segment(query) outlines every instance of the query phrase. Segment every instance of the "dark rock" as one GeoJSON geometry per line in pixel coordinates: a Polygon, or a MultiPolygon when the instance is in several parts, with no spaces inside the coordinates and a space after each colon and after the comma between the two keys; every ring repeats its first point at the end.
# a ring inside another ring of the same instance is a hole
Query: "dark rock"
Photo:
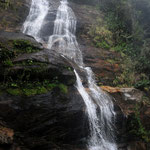
{"type": "MultiPolygon", "coordinates": [[[[102,86],[101,88],[105,91],[107,91],[114,99],[115,106],[115,110],[117,114],[117,118],[116,122],[118,134],[120,146],[119,146],[121,150],[127,149],[132,150],[148,150],[149,148],[149,142],[144,142],[144,140],[138,134],[138,133],[135,135],[130,133],[131,130],[136,130],[136,125],[137,125],[138,128],[140,121],[143,129],[144,127],[144,131],[147,131],[147,133],[150,129],[150,116],[149,118],[150,112],[150,105],[145,101],[143,101],[143,97],[145,96],[144,92],[134,88],[115,88],[107,86],[102,86]],[[136,116],[139,121],[137,124],[135,124],[133,119],[135,114],[137,114],[137,110],[139,114],[139,116],[136,116]],[[135,127],[129,129],[129,125],[130,127],[133,122],[135,126],[135,127]],[[136,108],[138,105],[140,109],[136,110],[136,108]],[[121,112],[120,110],[121,108],[121,112]]],[[[140,128],[136,131],[139,132],[140,128]]]]}
{"type": "Polygon", "coordinates": [[[36,42],[34,38],[30,36],[24,34],[20,32],[21,33],[13,32],[0,31],[0,41],[1,43],[5,43],[5,41],[7,45],[8,41],[17,40],[25,40],[30,41],[32,45],[39,48],[43,48],[43,47],[40,43],[36,42]]]}
{"type": "Polygon", "coordinates": [[[0,96],[0,117],[7,123],[9,127],[15,130],[15,139],[14,141],[30,149],[46,150],[50,148],[55,147],[55,148],[60,147],[65,144],[75,145],[77,147],[81,147],[84,141],[88,134],[87,125],[87,118],[84,111],[85,107],[84,103],[81,97],[77,91],[75,87],[70,87],[67,95],[61,94],[57,88],[49,93],[28,98],[18,97],[14,97],[6,95],[0,96]]]}
{"type": "Polygon", "coordinates": [[[11,76],[14,80],[15,77],[17,80],[19,74],[20,76],[25,73],[28,74],[30,73],[30,79],[34,79],[35,80],[39,79],[42,80],[47,79],[51,80],[56,77],[57,77],[59,81],[63,83],[68,85],[72,85],[75,83],[76,79],[74,74],[73,69],[71,65],[74,64],[75,67],[75,65],[74,63],[70,61],[70,64],[65,58],[60,55],[56,53],[56,51],[45,49],[44,49],[42,45],[36,42],[33,38],[20,33],[1,32],[0,37],[1,44],[2,43],[4,43],[8,49],[12,50],[12,48],[11,47],[7,47],[8,44],[6,43],[9,43],[14,40],[28,40],[35,48],[39,48],[41,51],[34,53],[26,54],[22,54],[18,56],[13,61],[12,59],[13,65],[12,67],[6,68],[2,67],[1,71],[0,72],[1,79],[2,81],[5,75],[5,72],[7,72],[7,76],[11,76]],[[23,65],[23,62],[27,62],[28,61],[32,61],[31,65],[27,64],[23,65]]]}
{"type": "MultiPolygon", "coordinates": [[[[78,72],[82,72],[72,61],[65,58],[58,54],[53,50],[49,50],[45,49],[32,38],[24,35],[20,33],[10,33],[4,32],[0,36],[1,43],[5,42],[5,45],[13,40],[19,39],[28,40],[36,47],[40,49],[40,51],[33,53],[18,54],[16,58],[12,58],[13,66],[2,66],[3,70],[0,72],[1,76],[6,76],[6,74],[2,71],[7,71],[7,77],[11,77],[12,81],[17,81],[19,76],[23,74],[27,77],[29,72],[30,74],[28,82],[36,81],[40,82],[46,79],[50,81],[57,76],[57,80],[61,83],[64,83],[68,88],[66,93],[63,93],[60,88],[56,87],[50,91],[45,94],[36,95],[32,96],[13,96],[4,92],[0,93],[0,120],[4,121],[7,124],[3,127],[15,132],[13,138],[10,142],[2,142],[7,145],[0,145],[1,150],[35,150],[33,149],[40,150],[61,150],[59,149],[70,150],[81,149],[85,148],[87,136],[88,136],[88,119],[85,112],[85,106],[84,102],[81,97],[74,85],[76,80],[75,75],[73,71],[73,65],[78,72]],[[33,62],[30,64],[24,62],[31,61],[33,62]]],[[[5,135],[5,141],[7,140],[7,135],[5,135]]],[[[0,136],[4,135],[2,134],[0,129],[0,136]]],[[[11,46],[6,48],[11,49],[11,46]]],[[[1,79],[1,84],[3,81],[1,79]]]]}

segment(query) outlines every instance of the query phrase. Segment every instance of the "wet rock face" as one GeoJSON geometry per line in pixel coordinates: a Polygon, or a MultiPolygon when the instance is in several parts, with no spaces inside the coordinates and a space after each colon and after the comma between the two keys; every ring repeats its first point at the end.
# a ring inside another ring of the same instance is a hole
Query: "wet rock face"
{"type": "Polygon", "coordinates": [[[67,60],[52,50],[52,51],[45,49],[31,38],[20,33],[9,33],[3,32],[0,37],[1,41],[0,49],[3,55],[13,51],[13,55],[9,56],[9,54],[4,60],[0,62],[1,69],[0,74],[0,84],[4,86],[0,86],[0,121],[4,122],[4,124],[0,125],[0,148],[3,150],[11,150],[12,148],[15,150],[35,150],[63,149],[67,150],[79,148],[84,148],[87,136],[88,136],[88,120],[85,111],[85,105],[80,95],[75,87],[76,78],[72,68],[73,62],[67,60]],[[24,49],[19,50],[20,44],[24,49]],[[10,76],[12,80],[9,80],[10,76]],[[10,82],[6,82],[7,79],[10,82]]]}
{"type": "Polygon", "coordinates": [[[68,85],[72,85],[75,84],[76,79],[71,65],[65,58],[58,54],[53,50],[44,49],[43,46],[36,42],[33,38],[26,36],[25,35],[21,33],[17,33],[1,32],[0,38],[1,42],[1,47],[2,55],[6,56],[6,60],[3,61],[1,65],[2,65],[2,70],[1,68],[0,75],[1,79],[3,79],[5,75],[5,72],[7,72],[7,75],[12,77],[12,78],[16,79],[18,75],[24,74],[30,74],[30,79],[36,80],[40,79],[41,80],[53,80],[53,78],[57,77],[59,81],[60,82],[68,85]],[[6,68],[6,64],[10,59],[6,52],[5,53],[5,48],[7,49],[8,53],[11,52],[15,55],[11,60],[11,65],[9,63],[6,68]],[[24,47],[23,50],[20,46],[24,47]]]}
{"type": "Polygon", "coordinates": [[[148,150],[150,147],[149,142],[145,142],[145,139],[140,135],[142,135],[148,138],[149,140],[149,135],[147,134],[144,135],[143,132],[148,133],[148,132],[150,129],[150,117],[149,119],[150,111],[150,106],[149,102],[147,105],[146,98],[144,101],[143,99],[145,96],[144,92],[134,88],[116,88],[108,86],[103,86],[100,88],[107,92],[114,98],[115,108],[117,115],[116,125],[117,125],[119,133],[119,143],[123,143],[118,145],[120,146],[119,147],[126,150],[126,149],[133,150],[148,150]],[[143,131],[141,134],[140,130],[144,130],[143,131]],[[122,113],[120,112],[123,112],[124,115],[122,115],[122,113]]]}
{"type": "Polygon", "coordinates": [[[101,88],[105,91],[109,92],[115,99],[117,103],[120,107],[126,116],[127,116],[133,113],[136,105],[137,104],[141,102],[144,95],[145,94],[141,91],[137,89],[133,88],[115,88],[107,86],[102,86],[101,88]]]}
{"type": "Polygon", "coordinates": [[[57,89],[49,93],[32,97],[27,98],[19,97],[13,97],[6,95],[0,96],[0,108],[1,110],[0,115],[2,119],[6,122],[9,127],[15,130],[15,137],[14,142],[21,146],[25,147],[29,149],[39,149],[46,150],[55,148],[58,149],[64,146],[65,144],[69,145],[77,145],[78,148],[85,142],[84,139],[87,135],[87,131],[86,127],[87,119],[84,113],[84,105],[82,100],[75,88],[69,88],[68,94],[64,95],[57,89]]]}

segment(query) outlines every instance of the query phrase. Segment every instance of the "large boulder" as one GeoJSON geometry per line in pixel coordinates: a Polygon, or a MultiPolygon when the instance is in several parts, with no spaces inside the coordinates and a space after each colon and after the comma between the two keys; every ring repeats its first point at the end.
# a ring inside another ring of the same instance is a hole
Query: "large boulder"
{"type": "Polygon", "coordinates": [[[5,150],[30,150],[37,149],[35,150],[62,149],[80,149],[85,148],[86,143],[86,139],[88,135],[88,119],[85,113],[85,104],[75,86],[76,78],[72,66],[77,67],[74,63],[63,57],[53,50],[50,51],[45,49],[32,38],[19,33],[8,33],[4,32],[0,37],[1,40],[0,51],[3,57],[0,63],[1,68],[0,73],[0,149],[5,150]],[[2,126],[1,122],[4,122],[2,126]]]}

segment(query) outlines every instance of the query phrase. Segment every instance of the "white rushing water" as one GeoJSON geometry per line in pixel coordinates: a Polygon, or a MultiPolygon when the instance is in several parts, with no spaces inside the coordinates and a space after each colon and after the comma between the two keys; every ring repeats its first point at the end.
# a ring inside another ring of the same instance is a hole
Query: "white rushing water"
{"type": "MultiPolygon", "coordinates": [[[[115,118],[114,106],[112,101],[110,97],[103,92],[96,84],[92,70],[88,67],[85,67],[83,61],[82,54],[79,48],[78,43],[75,36],[76,28],[76,18],[74,13],[68,5],[68,0],[61,0],[57,12],[56,19],[54,25],[53,35],[50,36],[47,44],[49,49],[55,49],[59,53],[71,59],[82,69],[86,72],[86,77],[88,81],[88,93],[82,82],[79,75],[76,70],[74,70],[77,80],[76,86],[84,101],[86,106],[87,114],[89,119],[90,133],[87,144],[87,148],[90,150],[118,150],[117,145],[115,141],[115,128],[114,124],[115,118]]],[[[45,15],[47,14],[48,4],[45,0],[39,0],[35,4],[35,0],[32,0],[31,10],[26,22],[24,24],[24,33],[31,35],[37,39],[41,38],[38,33],[42,27],[42,25],[45,15]],[[39,27],[39,24],[37,28],[37,20],[39,21],[39,18],[42,18],[39,27]],[[33,27],[35,27],[35,33],[33,28],[33,27]],[[34,15],[37,19],[33,17],[34,15]]]]}
{"type": "Polygon", "coordinates": [[[52,37],[51,35],[48,42],[48,48],[50,49],[53,47],[58,50],[58,52],[72,59],[79,65],[83,65],[82,54],[79,48],[78,43],[77,43],[75,34],[76,30],[76,18],[74,13],[70,7],[68,7],[68,3],[67,0],[61,0],[60,3],[61,3],[59,7],[58,8],[55,22],[54,23],[54,29],[52,37]]]}
{"type": "Polygon", "coordinates": [[[29,14],[26,20],[23,25],[23,30],[22,28],[23,33],[25,33],[34,37],[38,42],[42,42],[41,35],[40,36],[40,31],[42,27],[44,20],[48,12],[49,8],[49,4],[47,0],[32,0],[29,14]]]}

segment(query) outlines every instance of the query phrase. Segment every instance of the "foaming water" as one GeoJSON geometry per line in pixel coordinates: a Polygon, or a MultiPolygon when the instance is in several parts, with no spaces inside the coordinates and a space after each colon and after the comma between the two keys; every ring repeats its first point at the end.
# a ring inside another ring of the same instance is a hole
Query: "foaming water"
{"type": "MultiPolygon", "coordinates": [[[[83,60],[82,54],[79,48],[78,42],[77,42],[75,34],[76,30],[76,23],[77,23],[75,15],[71,8],[68,5],[68,0],[61,0],[57,11],[56,18],[54,25],[53,35],[50,36],[47,44],[49,49],[55,49],[59,53],[73,60],[86,74],[85,79],[86,77],[88,81],[87,85],[89,90],[87,91],[83,84],[79,75],[75,69],[74,71],[77,79],[76,84],[76,88],[77,88],[85,103],[87,113],[89,120],[90,133],[89,137],[87,141],[87,148],[90,150],[118,150],[117,145],[115,139],[115,124],[114,126],[115,118],[114,106],[110,97],[103,92],[96,84],[92,70],[84,65],[83,60]]],[[[31,10],[26,22],[24,24],[24,33],[31,35],[37,39],[41,39],[40,38],[39,32],[42,27],[43,22],[48,10],[48,2],[45,0],[38,0],[41,6],[37,6],[37,0],[32,0],[31,10]],[[42,18],[40,25],[36,25],[38,18],[42,18]],[[34,33],[33,27],[35,27],[35,31],[34,33]],[[38,8],[39,11],[37,11],[37,7],[38,8]]]]}

